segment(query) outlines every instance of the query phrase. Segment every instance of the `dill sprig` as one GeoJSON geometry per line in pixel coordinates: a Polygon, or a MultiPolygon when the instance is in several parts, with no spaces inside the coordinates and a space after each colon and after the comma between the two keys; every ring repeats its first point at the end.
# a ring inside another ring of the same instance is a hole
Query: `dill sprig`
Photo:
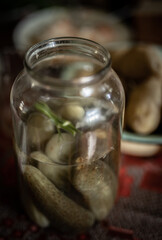
{"type": "Polygon", "coordinates": [[[42,113],[53,121],[56,127],[59,134],[61,133],[60,129],[62,129],[66,131],[67,132],[68,132],[74,136],[75,136],[78,131],[79,133],[79,130],[69,121],[61,118],[54,113],[46,103],[42,102],[36,102],[38,103],[34,103],[36,104],[34,105],[37,110],[42,113]]]}

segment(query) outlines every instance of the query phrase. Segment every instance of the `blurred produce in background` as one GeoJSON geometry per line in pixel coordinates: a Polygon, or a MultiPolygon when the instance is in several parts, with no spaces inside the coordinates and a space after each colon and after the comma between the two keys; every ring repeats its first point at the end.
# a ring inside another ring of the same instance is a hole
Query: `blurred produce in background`
{"type": "Polygon", "coordinates": [[[115,15],[120,18],[122,22],[129,26],[134,34],[134,40],[139,41],[153,42],[156,43],[161,44],[162,42],[161,20],[162,20],[162,0],[134,0],[130,1],[126,0],[119,1],[107,0],[53,0],[15,0],[17,1],[6,0],[1,3],[0,14],[0,20],[1,34],[0,47],[6,45],[13,46],[12,38],[12,34],[13,30],[17,23],[30,13],[34,12],[37,10],[50,7],[59,6],[66,7],[70,9],[72,7],[78,7],[76,8],[84,7],[91,8],[99,10],[103,10],[108,13],[111,13],[115,15]]]}
{"type": "Polygon", "coordinates": [[[116,15],[123,21],[127,24],[132,26],[132,22],[131,15],[133,9],[137,6],[138,2],[138,1],[133,0],[133,1],[124,0],[119,2],[120,1],[104,0],[68,0],[69,1],[61,0],[22,0],[24,1],[18,0],[14,1],[8,0],[2,2],[1,4],[0,13],[0,20],[1,34],[0,47],[6,45],[12,46],[13,45],[12,36],[13,30],[16,25],[20,21],[30,13],[34,12],[37,10],[51,7],[58,6],[65,7],[69,9],[73,7],[78,7],[76,8],[85,7],[100,10],[104,10],[105,12],[114,14],[116,15]]]}

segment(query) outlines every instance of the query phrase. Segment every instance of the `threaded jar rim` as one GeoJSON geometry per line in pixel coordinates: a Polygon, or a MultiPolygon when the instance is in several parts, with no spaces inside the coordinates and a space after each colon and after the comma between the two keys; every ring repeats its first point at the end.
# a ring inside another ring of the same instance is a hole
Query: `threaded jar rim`
{"type": "Polygon", "coordinates": [[[25,60],[24,62],[25,68],[29,75],[37,81],[43,84],[51,86],[78,86],[94,84],[102,79],[111,67],[111,58],[110,54],[104,47],[97,43],[91,40],[83,38],[73,37],[61,37],[59,38],[54,38],[43,41],[36,44],[31,47],[27,52],[25,56],[25,60]],[[96,58],[96,60],[103,64],[103,67],[97,72],[91,75],[74,78],[69,81],[63,80],[56,78],[52,79],[52,81],[48,79],[44,80],[42,75],[41,79],[36,77],[34,73],[35,65],[48,57],[48,54],[55,56],[55,55],[60,53],[60,47],[65,48],[65,51],[69,52],[73,50],[74,51],[79,54],[85,54],[85,56],[96,58]]]}

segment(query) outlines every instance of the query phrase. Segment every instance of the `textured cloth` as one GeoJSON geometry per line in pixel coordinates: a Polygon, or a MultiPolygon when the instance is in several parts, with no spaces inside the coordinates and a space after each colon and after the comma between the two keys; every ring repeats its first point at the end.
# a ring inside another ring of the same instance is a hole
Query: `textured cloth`
{"type": "Polygon", "coordinates": [[[14,156],[11,140],[7,139],[1,135],[0,140],[0,152],[1,156],[0,167],[0,240],[80,240],[143,240],[161,240],[162,238],[162,155],[150,158],[140,158],[123,155],[121,157],[121,162],[119,178],[119,189],[116,204],[106,220],[103,221],[92,228],[88,233],[79,235],[73,237],[62,235],[56,232],[55,229],[49,227],[45,229],[39,227],[28,218],[21,205],[18,192],[16,177],[16,172],[14,156]]]}

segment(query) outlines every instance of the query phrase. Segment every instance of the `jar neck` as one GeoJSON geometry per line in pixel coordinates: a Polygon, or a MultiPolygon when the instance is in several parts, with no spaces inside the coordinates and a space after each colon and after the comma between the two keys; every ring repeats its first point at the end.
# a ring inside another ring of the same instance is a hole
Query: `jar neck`
{"type": "Polygon", "coordinates": [[[25,67],[28,74],[36,81],[42,85],[43,84],[50,87],[55,86],[65,87],[80,86],[84,86],[94,84],[102,80],[108,71],[111,65],[111,58],[109,53],[99,44],[87,39],[72,37],[64,37],[60,38],[56,38],[47,40],[39,43],[30,48],[26,54],[25,59],[25,67]]]}

